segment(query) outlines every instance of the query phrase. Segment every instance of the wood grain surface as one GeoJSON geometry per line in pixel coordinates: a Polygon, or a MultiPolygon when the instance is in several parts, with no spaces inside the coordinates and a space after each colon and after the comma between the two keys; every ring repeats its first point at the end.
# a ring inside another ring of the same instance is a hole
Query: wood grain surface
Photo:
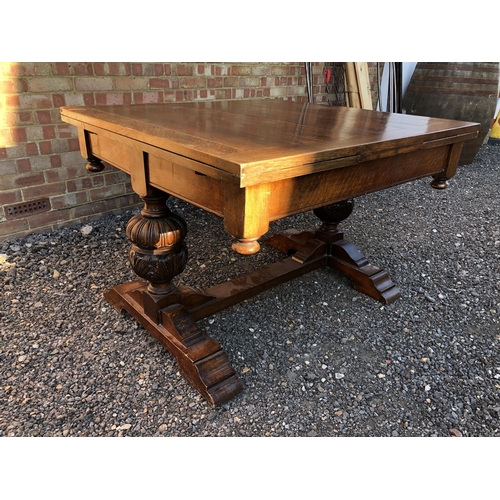
{"type": "Polygon", "coordinates": [[[254,100],[83,107],[61,107],[63,120],[91,131],[95,128],[109,131],[125,140],[134,140],[205,164],[237,177],[239,186],[243,187],[261,182],[263,177],[267,182],[333,168],[337,160],[339,167],[380,157],[397,154],[402,151],[419,149],[434,141],[460,136],[464,140],[477,136],[478,125],[472,123],[340,107],[268,99],[254,100]]]}

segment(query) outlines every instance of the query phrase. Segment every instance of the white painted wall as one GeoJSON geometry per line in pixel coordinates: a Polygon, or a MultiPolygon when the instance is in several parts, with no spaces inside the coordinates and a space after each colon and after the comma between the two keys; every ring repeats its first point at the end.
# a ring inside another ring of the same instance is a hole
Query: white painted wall
{"type": "MultiPolygon", "coordinates": [[[[382,78],[381,81],[381,108],[378,104],[377,109],[382,109],[384,112],[387,108],[387,104],[388,82],[389,78],[388,71],[384,71],[385,65],[389,64],[384,62],[384,66],[381,67],[382,78]]],[[[407,89],[412,75],[415,69],[417,62],[403,62],[402,72],[403,74],[403,95],[402,97],[403,99],[407,89]]]]}

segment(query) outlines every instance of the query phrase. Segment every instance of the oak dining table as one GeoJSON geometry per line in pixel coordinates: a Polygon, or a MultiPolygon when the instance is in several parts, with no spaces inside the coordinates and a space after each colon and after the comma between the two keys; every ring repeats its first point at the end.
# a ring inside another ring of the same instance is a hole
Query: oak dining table
{"type": "Polygon", "coordinates": [[[197,325],[197,321],[270,288],[322,267],[332,268],[349,277],[356,289],[387,305],[402,295],[386,271],[368,261],[354,244],[346,239],[339,226],[352,212],[355,198],[428,176],[434,189],[445,189],[455,173],[464,142],[477,137],[480,124],[427,117],[275,99],[242,100],[72,107],[61,107],[62,120],[77,127],[81,153],[90,172],[100,172],[107,163],[127,173],[133,189],[143,200],[143,207],[127,224],[126,233],[131,243],[129,261],[139,279],[114,286],[105,292],[105,299],[118,310],[125,310],[168,349],[175,358],[184,378],[212,405],[220,405],[242,391],[243,387],[224,348],[197,325]],[[265,243],[283,252],[283,259],[242,276],[233,278],[206,289],[175,285],[187,262],[186,221],[168,208],[167,200],[171,195],[223,218],[225,230],[233,237],[232,249],[239,254],[252,255],[265,243]],[[291,228],[261,241],[268,231],[270,222],[310,210],[318,217],[318,226],[302,233],[291,228]]]}

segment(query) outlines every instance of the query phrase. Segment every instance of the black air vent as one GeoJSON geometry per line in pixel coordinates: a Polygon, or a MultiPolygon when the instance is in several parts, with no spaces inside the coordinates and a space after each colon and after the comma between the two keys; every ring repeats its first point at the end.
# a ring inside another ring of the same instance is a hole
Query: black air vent
{"type": "Polygon", "coordinates": [[[16,204],[5,207],[5,215],[7,219],[12,219],[23,218],[29,216],[33,214],[50,210],[50,202],[48,198],[40,199],[16,204]]]}

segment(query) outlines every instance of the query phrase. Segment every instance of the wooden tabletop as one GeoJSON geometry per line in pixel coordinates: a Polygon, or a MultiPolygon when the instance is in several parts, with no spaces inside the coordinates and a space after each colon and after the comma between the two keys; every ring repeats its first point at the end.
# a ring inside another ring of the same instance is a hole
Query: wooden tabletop
{"type": "Polygon", "coordinates": [[[435,141],[442,141],[456,136],[474,137],[477,133],[478,124],[441,119],[314,104],[268,99],[252,100],[80,107],[65,107],[60,109],[64,120],[78,126],[91,125],[204,163],[234,175],[247,178],[263,174],[279,176],[279,171],[284,168],[293,168],[345,157],[358,156],[360,161],[420,148],[435,141]]]}

